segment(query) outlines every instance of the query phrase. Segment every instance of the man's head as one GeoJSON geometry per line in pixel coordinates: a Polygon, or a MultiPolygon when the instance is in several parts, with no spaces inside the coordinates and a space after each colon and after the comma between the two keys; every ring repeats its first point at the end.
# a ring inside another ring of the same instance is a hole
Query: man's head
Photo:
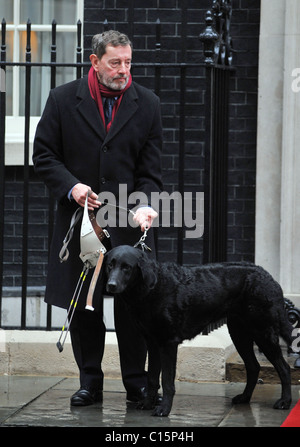
{"type": "Polygon", "coordinates": [[[103,33],[95,35],[92,40],[92,48],[93,54],[90,55],[90,60],[100,82],[104,85],[114,90],[123,90],[126,86],[129,80],[132,56],[132,43],[126,35],[114,30],[110,30],[103,33]]]}

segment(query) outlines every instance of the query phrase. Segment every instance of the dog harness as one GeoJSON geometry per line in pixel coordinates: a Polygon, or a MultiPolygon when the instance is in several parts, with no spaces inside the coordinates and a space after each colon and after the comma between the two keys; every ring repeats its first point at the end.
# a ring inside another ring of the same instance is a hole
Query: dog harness
{"type": "Polygon", "coordinates": [[[108,232],[100,227],[97,223],[95,214],[88,210],[88,197],[91,192],[89,192],[86,197],[84,209],[78,208],[72,217],[69,229],[63,242],[63,246],[59,254],[60,261],[65,262],[68,260],[69,252],[67,247],[73,236],[74,228],[82,215],[82,221],[80,233],[80,247],[81,251],[79,256],[83,263],[83,269],[81,273],[68,309],[66,320],[63,326],[57,345],[60,352],[62,352],[64,343],[66,339],[73,316],[77,305],[83,284],[90,269],[95,268],[88,291],[85,309],[94,311],[93,302],[93,295],[101,269],[103,263],[104,255],[107,250],[101,241],[106,237],[110,237],[108,232]],[[68,322],[68,327],[65,333],[65,327],[68,322]],[[64,333],[63,343],[61,341],[64,333]]]}
{"type": "MultiPolygon", "coordinates": [[[[80,233],[80,247],[81,251],[79,256],[83,263],[83,267],[67,312],[67,316],[60,335],[57,345],[59,352],[63,352],[63,348],[70,326],[79,298],[83,284],[90,269],[95,268],[88,291],[85,309],[92,311],[94,310],[93,303],[93,296],[103,262],[104,256],[107,251],[102,242],[106,236],[108,239],[110,236],[107,230],[101,228],[98,224],[94,213],[88,210],[88,198],[92,191],[89,191],[86,197],[84,209],[78,208],[73,215],[71,219],[70,227],[63,241],[63,245],[59,254],[60,262],[67,262],[69,255],[68,246],[73,236],[74,228],[82,215],[82,221],[80,233]],[[67,330],[65,333],[65,328],[68,323],[67,330]],[[63,341],[61,342],[62,337],[63,341]]],[[[133,247],[140,247],[144,251],[146,250],[151,251],[150,247],[145,244],[148,228],[146,228],[140,239],[133,247]]],[[[132,210],[126,209],[126,210],[134,215],[132,210]]],[[[106,202],[105,205],[116,206],[106,202]]],[[[117,206],[123,209],[123,207],[117,206]]]]}

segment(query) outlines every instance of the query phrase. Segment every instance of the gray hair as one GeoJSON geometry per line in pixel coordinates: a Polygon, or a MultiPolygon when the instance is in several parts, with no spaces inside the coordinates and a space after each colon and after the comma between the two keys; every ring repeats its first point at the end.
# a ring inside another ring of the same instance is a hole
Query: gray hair
{"type": "Polygon", "coordinates": [[[95,53],[100,60],[106,52],[106,48],[108,44],[115,47],[120,46],[125,46],[130,45],[132,49],[132,43],[129,39],[127,35],[114,30],[110,30],[102,33],[94,35],[92,39],[92,51],[94,55],[95,53]]]}

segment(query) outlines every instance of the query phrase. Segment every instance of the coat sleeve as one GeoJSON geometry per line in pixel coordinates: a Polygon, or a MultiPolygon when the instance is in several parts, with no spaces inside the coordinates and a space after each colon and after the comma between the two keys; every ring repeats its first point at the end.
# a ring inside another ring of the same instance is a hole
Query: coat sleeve
{"type": "Polygon", "coordinates": [[[162,179],[162,168],[161,164],[162,142],[163,139],[162,134],[162,127],[161,116],[160,101],[158,97],[156,97],[156,106],[153,108],[152,123],[151,127],[144,144],[139,154],[136,170],[136,191],[141,191],[147,195],[148,199],[148,205],[151,205],[151,192],[159,192],[163,190],[162,179]]]}
{"type": "Polygon", "coordinates": [[[64,162],[60,118],[60,112],[55,99],[55,92],[51,91],[48,98],[43,114],[38,124],[35,136],[33,148],[33,162],[35,170],[40,177],[51,191],[56,199],[61,203],[65,201],[70,190],[76,183],[80,182],[66,167],[64,162]]]}

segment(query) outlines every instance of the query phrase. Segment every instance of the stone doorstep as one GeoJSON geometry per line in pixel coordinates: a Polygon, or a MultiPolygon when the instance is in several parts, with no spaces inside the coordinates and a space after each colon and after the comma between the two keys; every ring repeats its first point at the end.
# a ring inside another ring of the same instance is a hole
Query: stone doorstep
{"type": "MultiPolygon", "coordinates": [[[[244,364],[241,358],[237,352],[235,352],[229,356],[226,363],[226,373],[225,375],[226,381],[233,382],[246,382],[246,373],[244,364]]],[[[280,380],[276,371],[272,364],[267,360],[263,353],[259,352],[258,348],[255,346],[255,354],[258,361],[261,367],[258,380],[260,383],[271,384],[280,384],[280,380]]],[[[295,359],[296,361],[297,356],[293,355],[288,355],[286,346],[282,345],[283,356],[289,365],[291,369],[291,379],[292,385],[300,385],[300,369],[294,367],[295,359]]]]}
{"type": "MultiPolygon", "coordinates": [[[[56,344],[60,335],[60,331],[36,331],[0,330],[0,374],[19,375],[33,375],[78,377],[78,369],[73,357],[69,336],[68,336],[62,352],[58,351],[56,344]]],[[[227,326],[223,326],[213,331],[208,335],[201,335],[190,341],[184,342],[179,348],[177,366],[177,379],[183,381],[210,381],[221,382],[225,381],[226,360],[235,350],[228,333],[227,326]]],[[[120,378],[120,370],[118,350],[115,332],[106,332],[106,347],[102,366],[105,376],[111,378],[120,378]]]]}

